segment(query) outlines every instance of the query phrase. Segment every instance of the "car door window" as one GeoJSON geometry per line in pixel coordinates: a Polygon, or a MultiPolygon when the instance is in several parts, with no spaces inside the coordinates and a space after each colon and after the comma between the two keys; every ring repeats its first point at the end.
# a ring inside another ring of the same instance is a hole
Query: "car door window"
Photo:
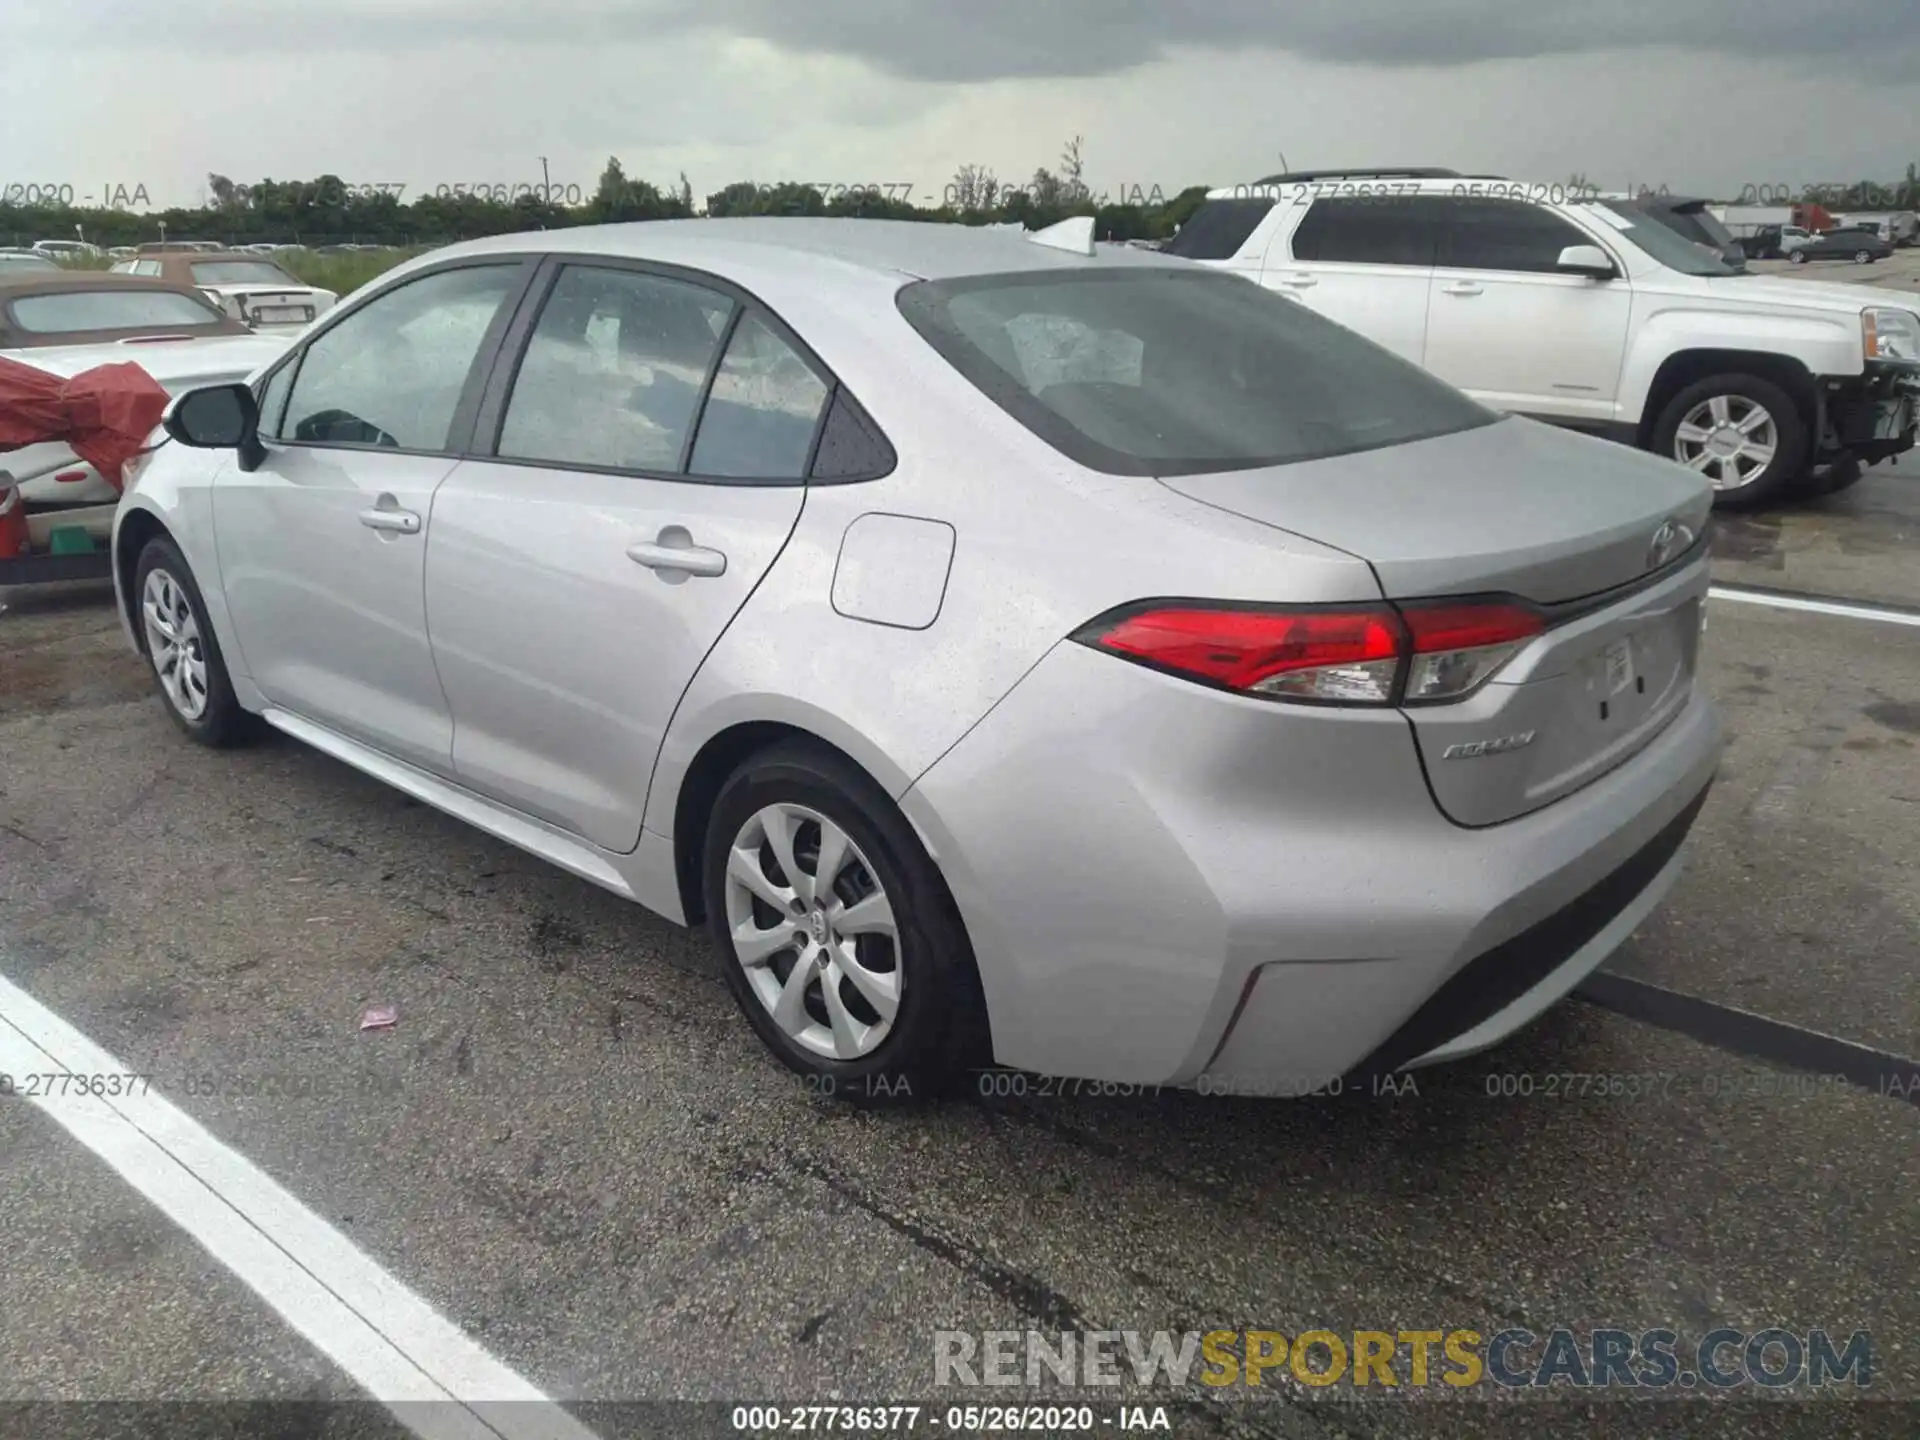
{"type": "Polygon", "coordinates": [[[493,265],[466,266],[433,273],[394,288],[323,332],[305,347],[278,436],[295,442],[332,445],[366,445],[434,453],[448,448],[453,417],[486,334],[519,276],[519,262],[493,265]]]}
{"type": "Polygon", "coordinates": [[[1332,198],[1319,199],[1310,206],[1293,234],[1291,248],[1295,260],[1430,268],[1435,262],[1437,237],[1448,203],[1439,197],[1372,198],[1368,197],[1332,198]]]}
{"type": "Polygon", "coordinates": [[[578,468],[679,474],[703,389],[735,304],[729,296],[684,281],[643,272],[579,265],[563,267],[534,327],[508,399],[497,449],[500,457],[578,468]]]}
{"type": "Polygon", "coordinates": [[[1594,244],[1591,238],[1542,206],[1507,200],[1460,199],[1448,206],[1447,225],[1442,238],[1439,265],[1449,268],[1527,273],[1552,273],[1557,270],[1559,254],[1569,246],[1594,244]]]}
{"type": "Polygon", "coordinates": [[[161,276],[163,267],[161,262],[153,260],[135,262],[132,268],[132,273],[140,276],[153,277],[161,276]]]}
{"type": "Polygon", "coordinates": [[[749,313],[736,326],[702,414],[689,472],[704,477],[782,479],[796,480],[805,476],[817,425],[829,393],[828,385],[799,354],[757,315],[749,313]]]}

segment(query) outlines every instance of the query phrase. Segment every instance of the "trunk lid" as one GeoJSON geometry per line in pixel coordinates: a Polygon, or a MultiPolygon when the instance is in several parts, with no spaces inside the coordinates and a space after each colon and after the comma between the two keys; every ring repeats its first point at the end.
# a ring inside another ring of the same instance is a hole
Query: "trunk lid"
{"type": "Polygon", "coordinates": [[[1548,605],[1603,592],[1646,577],[1650,542],[1663,521],[1674,519],[1702,534],[1713,496],[1706,481],[1674,464],[1616,444],[1514,417],[1452,435],[1335,458],[1267,468],[1164,478],[1159,482],[1195,500],[1354,554],[1371,563],[1388,598],[1406,599],[1502,591],[1548,605]]]}
{"type": "Polygon", "coordinates": [[[1634,450],[1516,418],[1439,439],[1300,465],[1164,479],[1160,482],[1193,499],[1352,553],[1371,564],[1387,597],[1394,600],[1504,593],[1546,608],[1549,628],[1526,644],[1491,680],[1461,701],[1405,707],[1436,805],[1457,824],[1488,826],[1538,810],[1631,759],[1671,723],[1692,695],[1708,566],[1698,545],[1653,564],[1654,537],[1669,520],[1700,537],[1707,523],[1712,491],[1692,473],[1634,450]]]}

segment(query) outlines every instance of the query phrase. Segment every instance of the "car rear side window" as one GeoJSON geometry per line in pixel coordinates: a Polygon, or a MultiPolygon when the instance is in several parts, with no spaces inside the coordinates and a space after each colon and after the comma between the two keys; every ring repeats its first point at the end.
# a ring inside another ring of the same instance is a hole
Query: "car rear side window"
{"type": "Polygon", "coordinates": [[[225,317],[191,295],[163,289],[68,290],[16,297],[10,307],[14,328],[37,334],[79,333],[92,331],[149,329],[170,327],[194,328],[222,324],[225,317]]]}
{"type": "Polygon", "coordinates": [[[818,424],[830,390],[825,381],[757,315],[748,313],[736,324],[700,418],[688,473],[698,477],[804,479],[818,424]]]}
{"type": "Polygon", "coordinates": [[[1277,203],[1273,198],[1236,197],[1206,200],[1162,249],[1162,253],[1192,260],[1225,260],[1236,255],[1277,203]]]}
{"type": "Polygon", "coordinates": [[[1593,244],[1592,239],[1542,206],[1507,199],[1461,199],[1447,206],[1448,214],[1438,262],[1442,267],[1527,273],[1556,273],[1559,256],[1566,247],[1593,244]]]}
{"type": "Polygon", "coordinates": [[[428,274],[394,287],[319,334],[304,348],[280,433],[283,439],[318,445],[366,445],[432,453],[447,449],[454,415],[478,354],[499,309],[520,278],[519,262],[458,267],[428,274]]]}
{"type": "Polygon", "coordinates": [[[644,272],[586,265],[563,267],[535,324],[507,402],[497,452],[503,458],[576,468],[679,473],[702,393],[736,302],[727,295],[680,280],[644,272]]]}
{"type": "Polygon", "coordinates": [[[1375,200],[1367,198],[1328,198],[1315,201],[1307,210],[1291,238],[1292,256],[1301,261],[1336,262],[1431,268],[1435,262],[1440,228],[1449,204],[1441,197],[1407,197],[1375,200]]]}
{"type": "Polygon", "coordinates": [[[896,302],[909,323],[974,385],[1028,429],[1080,464],[1115,474],[1175,475],[1278,465],[1400,444],[1493,423],[1499,417],[1416,366],[1348,330],[1238,276],[1198,270],[1088,267],[909,284],[896,302]]]}

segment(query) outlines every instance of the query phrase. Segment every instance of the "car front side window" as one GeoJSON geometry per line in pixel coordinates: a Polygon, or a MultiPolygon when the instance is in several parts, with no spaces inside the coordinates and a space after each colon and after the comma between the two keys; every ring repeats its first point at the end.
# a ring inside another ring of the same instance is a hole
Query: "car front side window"
{"type": "Polygon", "coordinates": [[[281,440],[320,445],[365,445],[423,452],[447,450],[454,416],[479,351],[505,299],[516,288],[522,267],[516,262],[458,267],[425,275],[381,295],[312,339],[300,360],[280,433],[281,440]]]}
{"type": "Polygon", "coordinates": [[[1591,238],[1542,206],[1506,199],[1463,199],[1450,205],[1438,262],[1443,268],[1522,273],[1557,273],[1560,252],[1569,247],[1594,244],[1591,238]]]}

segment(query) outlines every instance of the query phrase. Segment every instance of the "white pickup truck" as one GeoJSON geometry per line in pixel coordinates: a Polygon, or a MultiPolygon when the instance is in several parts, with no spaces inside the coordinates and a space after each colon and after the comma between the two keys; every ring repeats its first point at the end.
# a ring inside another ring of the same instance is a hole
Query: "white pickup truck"
{"type": "Polygon", "coordinates": [[[1913,298],[1863,286],[1743,275],[1625,201],[1602,200],[1554,187],[1437,170],[1295,173],[1214,191],[1164,250],[1272,287],[1425,368],[1491,407],[1625,441],[1706,474],[1722,508],[1755,508],[1782,496],[1826,493],[1857,480],[1861,467],[1912,448],[1920,386],[1920,317],[1913,298]]]}

